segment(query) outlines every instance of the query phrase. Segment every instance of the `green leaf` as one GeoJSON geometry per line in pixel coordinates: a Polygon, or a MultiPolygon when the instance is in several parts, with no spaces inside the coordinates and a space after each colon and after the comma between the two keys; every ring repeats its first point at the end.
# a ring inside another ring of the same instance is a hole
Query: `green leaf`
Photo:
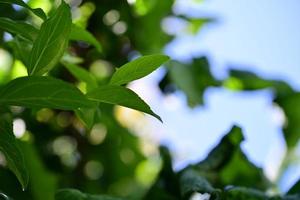
{"type": "Polygon", "coordinates": [[[283,129],[285,139],[288,147],[290,148],[294,147],[297,143],[300,137],[298,131],[300,127],[299,123],[300,117],[300,111],[299,107],[300,97],[300,93],[295,92],[291,86],[285,82],[276,80],[272,80],[264,79],[251,72],[247,71],[235,70],[231,69],[230,72],[230,76],[224,83],[225,86],[231,89],[238,90],[243,90],[247,91],[258,90],[262,89],[269,88],[273,90],[275,94],[275,98],[274,102],[280,106],[283,110],[285,114],[287,122],[283,129]]]}
{"type": "Polygon", "coordinates": [[[259,189],[264,189],[269,188],[270,184],[268,180],[264,175],[262,169],[258,167],[251,163],[242,151],[240,145],[244,139],[241,128],[234,126],[221,140],[218,145],[211,150],[206,159],[194,165],[190,165],[185,169],[192,168],[198,172],[209,181],[212,185],[220,187],[224,187],[228,185],[238,185],[248,187],[253,187],[259,189]]]}
{"type": "Polygon", "coordinates": [[[87,129],[91,129],[94,124],[95,120],[95,118],[98,112],[99,112],[98,108],[94,109],[96,108],[80,108],[76,110],[75,111],[76,115],[87,128],[87,129]]]}
{"type": "Polygon", "coordinates": [[[167,147],[161,146],[160,149],[160,154],[162,158],[163,163],[162,164],[162,168],[155,182],[149,190],[143,199],[146,200],[158,199],[171,200],[176,200],[180,199],[180,187],[178,177],[176,173],[174,172],[172,164],[172,157],[167,147]]]}
{"type": "Polygon", "coordinates": [[[211,18],[186,18],[186,19],[189,23],[187,28],[189,32],[195,35],[197,34],[199,30],[201,30],[204,26],[205,25],[209,23],[211,23],[215,21],[215,19],[211,18]]]}
{"type": "Polygon", "coordinates": [[[296,146],[300,138],[299,130],[300,128],[300,122],[299,124],[300,116],[300,93],[296,92],[289,95],[288,95],[276,98],[274,101],[276,103],[283,109],[286,119],[286,123],[284,127],[283,128],[284,137],[288,148],[292,148],[296,146]]]}
{"type": "Polygon", "coordinates": [[[287,193],[288,194],[299,194],[300,196],[300,180],[298,180],[289,190],[287,193]]]}
{"type": "MultiPolygon", "coordinates": [[[[58,187],[58,179],[59,181],[57,174],[56,174],[48,169],[49,166],[45,164],[37,145],[38,142],[31,143],[33,142],[31,141],[21,141],[20,143],[21,151],[22,151],[24,155],[28,172],[30,176],[30,179],[28,188],[29,188],[33,198],[31,199],[53,200],[54,198],[55,193],[58,187]]],[[[40,130],[37,134],[41,134],[40,130]]]]}
{"type": "Polygon", "coordinates": [[[13,134],[13,130],[12,119],[10,115],[8,114],[4,114],[0,115],[0,150],[4,155],[7,161],[8,166],[11,171],[15,174],[22,186],[23,190],[27,187],[29,177],[28,174],[27,170],[25,166],[25,162],[21,151],[16,140],[14,135],[13,134]]]}
{"type": "Polygon", "coordinates": [[[18,78],[10,82],[0,90],[0,104],[22,106],[30,108],[44,108],[42,107],[57,109],[68,110],[72,110],[76,109],[80,107],[91,107],[95,106],[94,102],[89,101],[85,97],[77,88],[70,84],[60,80],[51,77],[37,76],[32,76],[30,77],[24,77],[18,78]]]}
{"type": "Polygon", "coordinates": [[[208,61],[206,57],[201,57],[201,58],[193,60],[193,63],[189,64],[184,64],[177,62],[171,62],[169,70],[170,72],[170,78],[177,88],[185,93],[187,97],[188,105],[192,107],[203,104],[203,94],[206,88],[210,86],[217,86],[218,84],[212,75],[210,71],[210,67],[208,61]]]}
{"type": "Polygon", "coordinates": [[[265,190],[271,186],[270,182],[265,176],[262,169],[257,166],[250,161],[241,149],[242,148],[238,148],[235,152],[231,158],[230,157],[230,162],[221,169],[218,173],[219,181],[218,185],[219,184],[223,186],[230,185],[237,185],[246,187],[250,187],[258,189],[265,190]]]}
{"type": "MultiPolygon", "coordinates": [[[[86,84],[87,91],[90,91],[96,88],[97,88],[97,81],[95,77],[95,76],[83,68],[75,64],[67,63],[68,62],[63,62],[63,64],[75,78],[86,83],[87,85],[86,84]]],[[[84,124],[88,129],[91,129],[94,124],[96,115],[97,115],[99,111],[98,109],[100,108],[80,108],[76,110],[75,111],[76,115],[84,124]]]]}
{"type": "Polygon", "coordinates": [[[100,53],[102,52],[102,48],[100,43],[98,41],[91,33],[84,29],[74,24],[72,24],[71,31],[69,38],[71,40],[82,41],[95,46],[98,52],[100,53]]]}
{"type": "Polygon", "coordinates": [[[38,29],[37,29],[31,25],[23,22],[20,22],[14,21],[8,18],[0,17],[0,28],[7,32],[8,32],[15,35],[19,35],[31,41],[34,41],[38,34],[38,29]]]}
{"type": "Polygon", "coordinates": [[[119,68],[113,75],[110,81],[110,84],[117,85],[122,85],[127,83],[141,78],[149,74],[155,70],[161,65],[170,59],[168,58],[170,57],[163,55],[151,55],[147,56],[143,56],[124,65],[119,68]]]}
{"type": "Polygon", "coordinates": [[[297,195],[287,195],[280,198],[280,197],[269,198],[271,199],[269,200],[299,200],[300,198],[300,194],[295,194],[297,195]]]}
{"type": "Polygon", "coordinates": [[[197,168],[204,171],[209,170],[214,170],[212,171],[218,170],[222,168],[229,163],[234,154],[239,148],[240,143],[244,140],[244,139],[241,128],[237,127],[238,126],[233,126],[229,133],[224,136],[216,147],[213,148],[205,159],[197,164],[196,165],[197,168]]]}
{"type": "Polygon", "coordinates": [[[159,120],[162,121],[160,117],[152,111],[148,105],[135,93],[131,90],[127,88],[121,86],[113,85],[107,85],[105,86],[101,86],[96,89],[92,91],[87,93],[88,100],[89,99],[98,102],[100,102],[119,105],[134,109],[151,115],[155,117],[159,120]]]}
{"type": "Polygon", "coordinates": [[[97,81],[94,75],[89,72],[85,69],[75,64],[70,63],[66,62],[63,62],[63,64],[73,76],[77,79],[86,83],[87,85],[87,90],[89,91],[93,89],[97,88],[97,81]]]}
{"type": "Polygon", "coordinates": [[[163,48],[172,38],[172,37],[166,34],[161,27],[162,19],[168,16],[172,13],[172,8],[175,0],[150,0],[152,1],[146,0],[138,0],[133,6],[141,7],[136,10],[139,17],[135,17],[134,26],[133,25],[134,30],[131,34],[135,41],[135,45],[136,49],[138,49],[143,53],[160,52],[163,48]],[[144,7],[143,4],[136,3],[139,2],[145,2],[144,7]],[[148,8],[147,3],[149,6],[148,8]]]}
{"type": "Polygon", "coordinates": [[[210,200],[218,199],[220,195],[221,191],[212,187],[210,183],[196,171],[191,169],[188,169],[181,174],[180,178],[180,182],[181,194],[184,200],[185,199],[189,199],[190,196],[194,193],[209,193],[211,196],[210,200]]]}
{"type": "Polygon", "coordinates": [[[13,200],[5,194],[0,192],[0,197],[4,199],[5,200],[13,200]]]}
{"type": "Polygon", "coordinates": [[[231,69],[229,73],[230,73],[230,77],[228,79],[224,81],[224,86],[230,89],[235,90],[239,90],[250,91],[264,89],[269,88],[273,90],[276,96],[285,96],[289,94],[294,92],[291,86],[285,82],[283,81],[274,80],[270,80],[262,78],[251,72],[233,69],[231,69]]]}
{"type": "Polygon", "coordinates": [[[55,196],[55,200],[122,200],[119,198],[117,198],[104,195],[95,195],[85,194],[79,191],[80,190],[72,189],[62,189],[58,191],[55,196]]]}
{"type": "Polygon", "coordinates": [[[135,4],[134,5],[135,11],[136,11],[138,15],[145,15],[150,11],[155,8],[156,7],[154,7],[157,1],[140,0],[136,0],[135,4]]]}
{"type": "MultiPolygon", "coordinates": [[[[85,69],[75,64],[70,63],[66,62],[62,62],[63,64],[73,76],[77,79],[86,83],[87,85],[86,84],[87,91],[90,91],[97,88],[98,85],[95,76],[89,72],[85,69]]],[[[94,124],[95,117],[98,111],[97,112],[98,107],[97,109],[91,108],[80,108],[75,111],[76,115],[85,125],[88,129],[91,129],[94,124]]]]}
{"type": "Polygon", "coordinates": [[[223,193],[223,198],[226,200],[299,200],[300,195],[295,195],[277,196],[279,195],[272,196],[262,191],[248,187],[239,187],[229,186],[227,187],[226,187],[224,192],[223,193]]]}
{"type": "Polygon", "coordinates": [[[12,48],[14,51],[15,56],[24,63],[25,66],[29,65],[28,64],[28,59],[30,52],[32,48],[32,43],[26,39],[17,35],[13,40],[9,42],[9,44],[12,48]]]}
{"type": "Polygon", "coordinates": [[[62,189],[58,191],[55,196],[55,200],[86,200],[87,196],[86,194],[82,193],[78,190],[74,189],[62,189]]]}
{"type": "Polygon", "coordinates": [[[268,198],[268,197],[264,192],[250,188],[238,187],[230,187],[226,189],[224,193],[226,194],[223,196],[227,197],[224,199],[233,200],[267,200],[268,198]]]}
{"type": "Polygon", "coordinates": [[[1,3],[16,4],[23,7],[28,9],[36,15],[42,19],[45,20],[47,19],[47,17],[43,10],[39,8],[34,9],[29,6],[24,2],[21,0],[0,0],[0,4],[1,3]]]}
{"type": "Polygon", "coordinates": [[[39,34],[33,44],[32,50],[29,57],[28,74],[33,75],[42,75],[47,72],[51,70],[59,61],[63,55],[67,47],[72,24],[71,19],[71,15],[70,8],[63,0],[62,3],[52,16],[42,24],[39,34]]]}

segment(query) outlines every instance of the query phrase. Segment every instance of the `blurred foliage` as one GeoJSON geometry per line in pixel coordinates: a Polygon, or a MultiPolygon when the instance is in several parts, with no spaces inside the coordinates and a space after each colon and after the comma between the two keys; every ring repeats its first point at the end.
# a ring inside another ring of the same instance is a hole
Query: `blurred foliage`
{"type": "Polygon", "coordinates": [[[198,163],[186,167],[178,172],[174,172],[172,168],[172,163],[170,154],[166,148],[162,147],[161,150],[161,155],[163,159],[163,167],[156,181],[144,199],[191,199],[202,196],[204,194],[208,194],[210,198],[208,199],[217,200],[222,199],[227,200],[252,200],[261,199],[265,200],[278,199],[299,199],[298,190],[294,189],[299,185],[295,185],[291,190],[297,192],[292,192],[288,195],[284,197],[280,196],[268,195],[263,192],[269,188],[271,184],[263,174],[262,170],[257,167],[249,161],[240,148],[240,144],[243,139],[242,131],[239,127],[234,126],[228,134],[223,137],[217,146],[213,148],[205,159],[198,163]]]}
{"type": "Polygon", "coordinates": [[[202,57],[193,60],[192,64],[185,64],[175,61],[171,63],[168,69],[168,73],[165,76],[160,82],[159,87],[166,93],[172,92],[177,89],[182,91],[186,94],[188,103],[189,106],[194,107],[198,105],[203,105],[203,93],[207,87],[218,86],[219,82],[215,80],[210,71],[209,64],[207,58],[202,57]]]}
{"type": "MultiPolygon", "coordinates": [[[[7,168],[11,166],[8,160],[5,164],[0,153],[0,188],[0,199],[8,195],[14,199],[31,200],[74,199],[119,199],[106,196],[110,195],[128,199],[162,199],[167,200],[208,198],[212,199],[255,200],[262,199],[277,200],[300,200],[299,182],[292,187],[286,196],[270,195],[265,192],[277,186],[265,177],[262,170],[249,161],[239,145],[244,139],[240,128],[235,126],[211,151],[206,159],[175,172],[172,165],[172,157],[166,147],[146,149],[143,145],[145,141],[119,121],[113,105],[99,103],[97,110],[84,109],[73,112],[47,108],[39,109],[30,109],[19,107],[9,107],[14,119],[22,119],[26,126],[23,134],[17,141],[20,145],[20,150],[24,155],[27,171],[30,177],[28,189],[22,191],[16,178],[7,168]],[[75,188],[80,190],[70,189],[58,190],[62,188],[75,188]],[[160,151],[160,159],[156,159],[160,151]],[[162,165],[160,170],[159,164],[161,160],[162,165]],[[150,164],[154,159],[156,164],[150,164]]],[[[70,34],[74,38],[82,36],[80,41],[72,40],[60,64],[66,67],[57,67],[48,74],[74,84],[84,93],[91,91],[98,85],[103,85],[108,83],[114,71],[137,55],[162,53],[166,44],[177,36],[164,31],[163,20],[167,17],[173,17],[186,21],[189,33],[196,34],[207,23],[215,21],[209,17],[193,18],[175,14],[172,9],[175,0],[88,0],[68,0],[72,10],[73,23],[78,27],[70,34]],[[90,31],[82,33],[80,28],[90,31]],[[92,34],[96,41],[90,38],[92,34]]],[[[224,87],[238,92],[268,89],[273,91],[275,104],[283,110],[286,120],[283,131],[288,149],[287,155],[294,151],[300,136],[300,95],[289,84],[279,80],[269,80],[247,71],[231,70],[226,80],[217,80],[210,71],[210,65],[207,57],[195,57],[189,64],[174,60],[166,65],[166,73],[157,85],[165,95],[181,90],[186,96],[187,104],[192,107],[204,105],[203,95],[208,87],[224,87]]],[[[13,34],[13,38],[6,31],[11,27],[0,28],[0,89],[11,80],[27,74],[23,71],[28,64],[29,51],[33,48],[24,31],[24,35],[13,34]]],[[[14,20],[25,21],[39,28],[42,20],[26,9],[8,4],[1,4],[9,1],[0,0],[0,16],[14,20]]],[[[49,17],[58,5],[56,0],[29,0],[28,5],[42,8],[49,17]]],[[[39,9],[34,11],[43,19],[43,14],[39,9]]],[[[0,143],[4,141],[0,136],[0,143]]]]}

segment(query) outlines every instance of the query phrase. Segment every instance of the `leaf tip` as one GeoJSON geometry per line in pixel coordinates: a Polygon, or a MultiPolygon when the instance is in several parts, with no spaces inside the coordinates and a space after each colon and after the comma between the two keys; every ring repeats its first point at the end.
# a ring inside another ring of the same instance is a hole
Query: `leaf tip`
{"type": "Polygon", "coordinates": [[[153,112],[152,113],[151,115],[155,117],[157,119],[162,123],[164,123],[161,117],[153,112]]]}
{"type": "Polygon", "coordinates": [[[157,56],[157,59],[158,57],[161,61],[161,65],[162,64],[170,60],[171,59],[170,56],[163,54],[157,54],[152,56],[157,56]]]}
{"type": "Polygon", "coordinates": [[[170,56],[166,55],[163,55],[166,60],[167,61],[171,59],[170,56]]]}

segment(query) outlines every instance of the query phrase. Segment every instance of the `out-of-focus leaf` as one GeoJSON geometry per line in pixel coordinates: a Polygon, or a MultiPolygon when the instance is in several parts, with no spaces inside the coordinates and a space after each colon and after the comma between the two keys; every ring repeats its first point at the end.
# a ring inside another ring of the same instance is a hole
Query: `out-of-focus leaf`
{"type": "Polygon", "coordinates": [[[156,199],[175,200],[179,200],[181,195],[180,189],[180,185],[178,177],[175,173],[172,166],[172,158],[169,151],[166,147],[160,147],[160,153],[163,160],[163,165],[161,170],[155,182],[147,193],[143,199],[148,200],[156,199]]]}
{"type": "Polygon", "coordinates": [[[231,159],[231,161],[218,172],[219,180],[219,185],[223,186],[230,185],[237,185],[247,187],[252,187],[252,188],[264,190],[270,187],[270,183],[268,179],[264,176],[263,170],[252,163],[251,163],[241,149],[237,149],[234,153],[231,159]]]}
{"type": "Polygon", "coordinates": [[[24,2],[21,0],[1,0],[0,3],[4,3],[15,4],[23,7],[30,10],[32,12],[39,17],[44,20],[48,19],[47,18],[47,17],[43,10],[39,8],[34,9],[29,6],[24,2]]]}
{"type": "Polygon", "coordinates": [[[31,41],[34,41],[38,34],[38,29],[29,24],[24,22],[14,21],[8,18],[0,17],[0,28],[14,35],[19,35],[31,41]]]}
{"type": "Polygon", "coordinates": [[[111,79],[110,84],[117,85],[122,85],[141,78],[151,73],[164,63],[169,60],[169,57],[164,55],[150,55],[148,56],[143,56],[132,61],[120,67],[113,75],[111,79]]]}
{"type": "Polygon", "coordinates": [[[272,198],[269,200],[299,200],[300,198],[300,194],[295,194],[297,195],[289,195],[285,196],[280,199],[281,198],[275,199],[277,198],[272,198]]]}
{"type": "Polygon", "coordinates": [[[136,0],[135,4],[134,5],[135,10],[138,15],[144,15],[146,14],[153,9],[158,0],[136,0]]]}
{"type": "Polygon", "coordinates": [[[94,124],[96,116],[99,111],[99,108],[80,108],[76,110],[75,111],[76,115],[81,121],[88,129],[91,129],[94,124]]]}
{"type": "Polygon", "coordinates": [[[119,198],[117,198],[104,195],[95,195],[85,194],[79,191],[80,190],[72,189],[62,189],[58,191],[55,196],[55,200],[122,200],[119,198]]]}
{"type": "Polygon", "coordinates": [[[8,114],[1,114],[0,117],[0,150],[5,156],[9,169],[15,174],[22,186],[23,190],[27,187],[29,177],[28,174],[23,156],[23,155],[17,142],[13,133],[13,124],[11,116],[8,114]]]}
{"type": "Polygon", "coordinates": [[[180,184],[181,194],[184,200],[185,199],[190,199],[190,196],[194,193],[207,193],[211,195],[211,200],[219,199],[221,192],[221,190],[216,189],[212,187],[210,183],[196,171],[192,169],[189,169],[185,171],[180,175],[180,184]]]}
{"type": "Polygon", "coordinates": [[[152,111],[150,107],[135,93],[131,90],[127,88],[121,86],[113,85],[107,85],[105,86],[101,86],[96,89],[92,91],[87,93],[88,100],[89,99],[98,102],[113,104],[124,106],[133,109],[144,112],[153,116],[159,120],[162,121],[160,117],[152,111]]]}
{"type": "Polygon", "coordinates": [[[272,86],[272,84],[270,81],[262,79],[252,72],[239,70],[231,69],[230,72],[230,78],[226,81],[225,82],[225,86],[226,86],[231,89],[244,90],[255,90],[264,89],[272,86]],[[239,81],[235,83],[233,81],[239,81]]]}
{"type": "Polygon", "coordinates": [[[197,164],[187,167],[187,169],[190,168],[194,169],[199,172],[201,176],[205,177],[213,186],[218,187],[223,187],[227,185],[238,185],[248,187],[254,187],[258,189],[265,189],[269,186],[269,182],[263,174],[263,171],[250,162],[241,150],[240,145],[244,138],[241,129],[238,127],[234,126],[228,134],[224,136],[216,147],[208,154],[207,158],[197,164]]]}
{"type": "Polygon", "coordinates": [[[124,200],[124,199],[113,197],[105,195],[88,195],[88,198],[85,200],[124,200]]]}
{"type": "Polygon", "coordinates": [[[70,7],[63,1],[59,7],[49,19],[45,21],[42,25],[39,33],[36,39],[33,44],[32,50],[29,56],[29,60],[28,71],[30,75],[42,75],[47,72],[51,70],[59,61],[63,55],[67,47],[72,24],[71,17],[70,7]]]}
{"type": "MultiPolygon", "coordinates": [[[[92,90],[97,88],[98,85],[95,76],[88,71],[81,67],[75,64],[70,63],[66,62],[63,62],[64,65],[73,76],[77,79],[86,83],[86,87],[87,91],[88,92],[92,90]]],[[[83,123],[88,129],[91,129],[94,124],[95,118],[98,111],[98,107],[97,109],[91,108],[80,108],[75,111],[75,112],[77,116],[83,123]]]]}
{"type": "Polygon", "coordinates": [[[71,55],[70,53],[66,52],[65,53],[61,61],[62,64],[66,63],[70,63],[78,65],[82,63],[83,63],[84,59],[76,55],[71,55]]]}
{"type": "Polygon", "coordinates": [[[71,31],[69,38],[71,40],[73,40],[85,42],[92,45],[96,47],[97,51],[100,53],[102,52],[102,48],[100,43],[99,42],[91,33],[84,29],[74,24],[72,24],[71,31]]]}
{"type": "Polygon", "coordinates": [[[210,71],[209,66],[208,60],[204,57],[194,60],[192,64],[188,64],[188,65],[177,62],[172,62],[169,69],[170,71],[170,78],[177,87],[177,88],[181,90],[186,94],[189,106],[193,107],[203,103],[203,94],[206,88],[210,86],[214,86],[217,85],[217,82],[212,75],[210,71]]]}
{"type": "Polygon", "coordinates": [[[170,74],[168,71],[159,82],[158,85],[161,91],[165,94],[170,94],[175,92],[177,88],[176,87],[174,83],[173,83],[171,79],[170,74]]]}
{"type": "Polygon", "coordinates": [[[86,99],[84,95],[74,86],[61,80],[50,77],[40,76],[32,76],[30,77],[24,77],[18,78],[10,82],[4,87],[0,91],[0,104],[9,105],[13,105],[22,106],[30,108],[50,108],[66,110],[73,110],[82,107],[94,107],[95,103],[86,99]]]}
{"type": "Polygon", "coordinates": [[[208,155],[204,160],[195,165],[195,167],[202,171],[202,170],[206,171],[207,170],[217,171],[221,169],[227,164],[230,162],[234,154],[239,148],[240,143],[244,140],[244,136],[243,136],[241,128],[237,127],[238,126],[233,126],[229,133],[224,136],[216,147],[213,148],[208,155]]]}
{"type": "Polygon", "coordinates": [[[225,199],[232,200],[268,200],[269,198],[266,194],[258,190],[253,189],[249,188],[239,187],[229,187],[229,188],[225,190],[225,199]]]}
{"type": "Polygon", "coordinates": [[[86,83],[87,85],[87,91],[89,91],[95,89],[97,86],[97,81],[95,77],[95,76],[83,68],[75,64],[64,62],[63,63],[64,65],[73,76],[77,79],[86,83]]]}
{"type": "Polygon", "coordinates": [[[300,93],[292,93],[292,94],[277,98],[275,101],[283,110],[286,117],[286,123],[284,127],[283,128],[284,135],[287,146],[290,148],[294,147],[298,142],[300,137],[300,122],[299,124],[300,118],[300,93]]]}
{"type": "Polygon", "coordinates": [[[200,29],[205,25],[208,23],[210,23],[214,21],[214,19],[210,18],[195,18],[191,19],[187,18],[187,19],[189,23],[188,27],[188,31],[192,33],[193,34],[197,34],[200,29]]]}
{"type": "Polygon", "coordinates": [[[269,88],[273,89],[276,97],[274,101],[282,108],[285,113],[287,122],[283,129],[286,142],[288,147],[292,147],[296,145],[300,137],[299,129],[300,129],[299,121],[300,119],[300,109],[298,109],[300,105],[299,103],[300,99],[300,94],[295,92],[288,84],[282,81],[268,80],[264,79],[249,71],[231,70],[230,73],[230,78],[225,81],[225,86],[233,89],[244,90],[257,90],[262,89],[269,88]]]}
{"type": "Polygon", "coordinates": [[[16,36],[9,44],[12,48],[16,57],[17,58],[22,61],[25,66],[29,65],[28,64],[28,60],[30,52],[32,48],[32,43],[29,41],[19,36],[16,36]]]}
{"type": "Polygon", "coordinates": [[[262,191],[254,189],[250,187],[238,187],[228,186],[225,190],[223,194],[223,198],[226,200],[298,200],[300,196],[298,195],[277,196],[271,196],[262,191]]]}
{"type": "Polygon", "coordinates": [[[298,180],[289,190],[287,193],[288,194],[299,194],[300,196],[300,180],[298,180]]]}
{"type": "Polygon", "coordinates": [[[5,194],[0,192],[0,197],[4,199],[5,200],[13,200],[5,194]]]}
{"type": "Polygon", "coordinates": [[[172,37],[171,37],[164,32],[161,27],[161,23],[163,18],[169,16],[172,12],[172,7],[175,0],[150,0],[152,1],[146,0],[138,0],[142,3],[140,5],[144,3],[144,8],[140,8],[139,11],[140,16],[135,17],[130,31],[129,32],[131,38],[134,38],[134,46],[143,54],[150,54],[154,53],[161,52],[163,47],[170,41],[172,37]]]}
{"type": "Polygon", "coordinates": [[[251,90],[249,91],[270,88],[275,92],[276,96],[284,96],[293,92],[293,90],[290,85],[282,81],[264,79],[251,72],[239,70],[231,69],[230,72],[230,76],[224,83],[225,86],[231,89],[238,90],[251,90]]]}
{"type": "Polygon", "coordinates": [[[49,171],[48,171],[41,158],[37,150],[34,145],[29,143],[30,142],[20,142],[21,149],[24,154],[26,158],[26,162],[30,176],[29,187],[28,187],[31,192],[32,192],[34,199],[49,200],[54,200],[55,191],[57,190],[58,184],[58,177],[49,171]]]}
{"type": "Polygon", "coordinates": [[[87,195],[83,193],[82,194],[79,190],[73,189],[64,189],[57,191],[57,193],[55,195],[55,200],[85,200],[87,199],[87,195]]]}

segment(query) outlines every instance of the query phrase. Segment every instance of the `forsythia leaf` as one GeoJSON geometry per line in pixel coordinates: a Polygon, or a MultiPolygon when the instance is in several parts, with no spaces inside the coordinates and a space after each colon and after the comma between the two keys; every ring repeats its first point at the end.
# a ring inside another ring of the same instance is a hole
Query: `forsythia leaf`
{"type": "Polygon", "coordinates": [[[45,107],[49,108],[67,110],[72,110],[76,109],[80,107],[93,107],[95,106],[94,102],[87,100],[83,94],[74,86],[61,80],[50,77],[42,76],[33,76],[29,77],[24,77],[18,78],[10,82],[0,90],[0,104],[9,105],[14,105],[27,107],[32,108],[41,108],[45,107]]]}
{"type": "Polygon", "coordinates": [[[25,162],[21,151],[14,136],[13,131],[12,119],[10,115],[8,114],[4,114],[0,115],[0,150],[5,156],[9,168],[16,176],[21,184],[24,190],[27,186],[29,177],[25,166],[25,162]]]}
{"type": "Polygon", "coordinates": [[[163,55],[151,55],[147,56],[143,56],[124,65],[119,68],[113,75],[111,79],[110,84],[115,85],[120,85],[125,84],[134,80],[140,79],[141,78],[149,74],[155,70],[161,65],[170,59],[168,58],[170,57],[163,55]]]}
{"type": "Polygon", "coordinates": [[[121,86],[113,85],[105,85],[107,86],[102,86],[92,91],[87,93],[88,100],[89,99],[98,102],[100,102],[119,105],[134,109],[151,115],[155,117],[159,120],[162,121],[160,117],[152,111],[148,105],[135,93],[131,90],[127,88],[121,86]]]}
{"type": "Polygon", "coordinates": [[[76,40],[85,42],[91,44],[95,46],[98,52],[102,52],[102,48],[100,43],[97,40],[91,33],[84,29],[74,24],[73,23],[71,30],[70,36],[69,39],[72,40],[76,40]]]}
{"type": "Polygon", "coordinates": [[[55,196],[55,200],[122,200],[119,198],[117,198],[104,195],[95,195],[85,194],[79,191],[80,190],[72,189],[62,189],[58,191],[55,196]]]}
{"type": "Polygon", "coordinates": [[[35,41],[34,40],[38,34],[38,29],[37,29],[31,25],[23,22],[20,22],[14,21],[8,18],[0,17],[0,28],[3,29],[3,30],[13,34],[20,35],[25,38],[31,41],[35,41]]]}
{"type": "Polygon", "coordinates": [[[42,75],[47,72],[51,70],[56,65],[63,55],[67,47],[72,24],[71,19],[71,15],[70,8],[63,0],[62,3],[52,16],[42,24],[40,31],[36,39],[33,44],[32,50],[29,56],[28,74],[33,75],[42,75]]]}
{"type": "Polygon", "coordinates": [[[97,87],[97,81],[94,75],[89,72],[85,69],[75,64],[64,62],[63,63],[63,64],[74,77],[78,80],[85,82],[87,85],[87,90],[94,89],[97,87]]]}
{"type": "Polygon", "coordinates": [[[45,20],[47,19],[47,17],[43,10],[39,8],[34,9],[29,6],[24,2],[21,0],[0,0],[0,3],[3,3],[16,4],[23,7],[28,9],[36,15],[42,19],[45,20]]]}

